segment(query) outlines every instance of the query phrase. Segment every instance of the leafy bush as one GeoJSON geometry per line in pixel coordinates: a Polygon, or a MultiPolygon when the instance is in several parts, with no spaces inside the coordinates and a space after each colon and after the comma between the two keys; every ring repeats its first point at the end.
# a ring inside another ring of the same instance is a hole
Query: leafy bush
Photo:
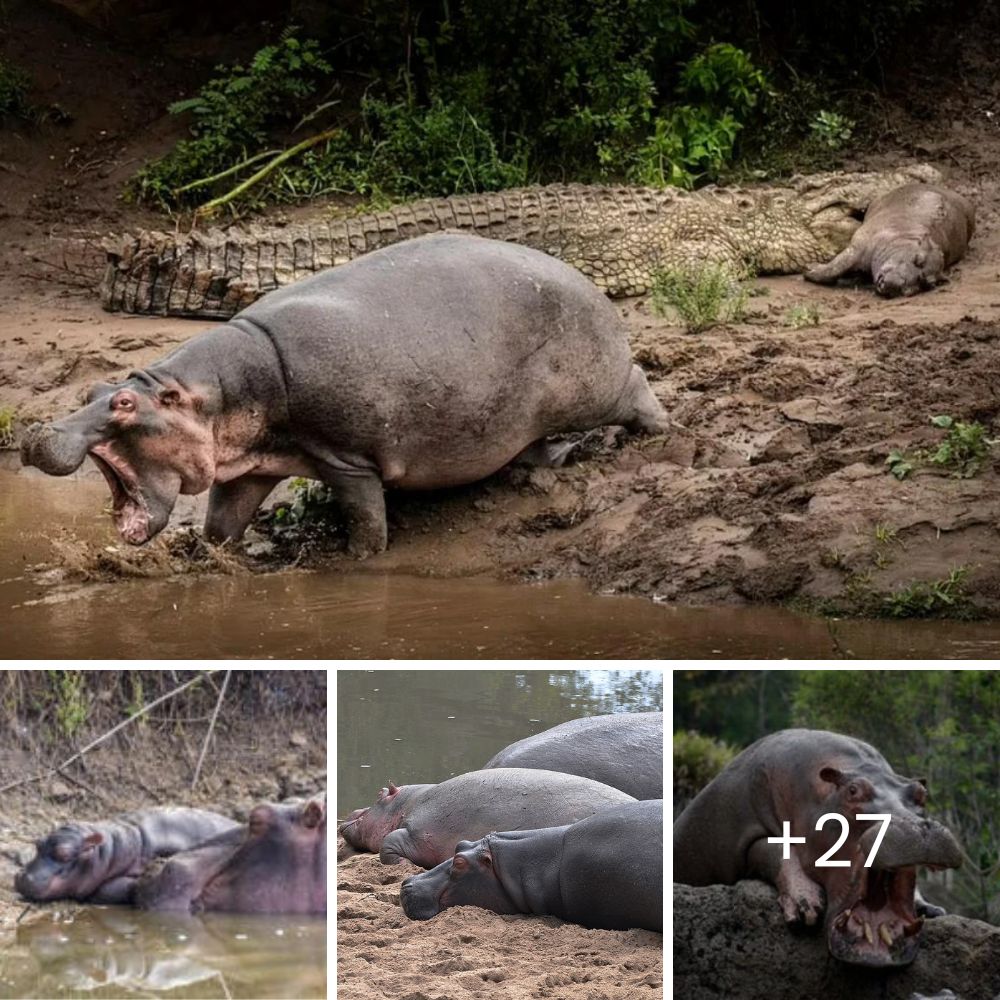
{"type": "Polygon", "coordinates": [[[949,415],[941,415],[930,418],[931,425],[948,432],[936,449],[918,449],[912,452],[905,452],[899,449],[892,450],[884,462],[893,476],[900,480],[904,479],[915,469],[925,465],[934,465],[951,470],[954,478],[971,478],[978,474],[990,451],[999,441],[986,437],[986,428],[976,420],[970,423],[959,421],[949,415]]]}
{"type": "Polygon", "coordinates": [[[689,801],[719,773],[733,758],[738,751],[724,742],[693,731],[682,731],[673,734],[673,782],[675,801],[684,802],[689,801]]]}
{"type": "Polygon", "coordinates": [[[180,141],[169,153],[140,170],[130,182],[130,191],[138,200],[156,202],[166,209],[190,200],[204,201],[204,189],[187,198],[177,192],[182,186],[223,171],[260,150],[277,128],[286,128],[306,111],[305,105],[332,71],[332,66],[321,57],[316,40],[301,41],[287,31],[278,43],[259,50],[248,65],[218,66],[218,75],[203,86],[195,96],[169,105],[171,114],[192,113],[191,139],[180,141]]]}
{"type": "Polygon", "coordinates": [[[733,268],[725,264],[707,262],[698,265],[665,270],[655,273],[652,290],[652,302],[654,310],[661,315],[667,315],[670,310],[675,311],[688,333],[698,333],[724,322],[738,322],[743,318],[749,293],[748,275],[735,273],[733,268]]]}
{"type": "Polygon", "coordinates": [[[30,82],[27,74],[0,56],[0,117],[7,115],[25,119],[33,118],[34,110],[27,99],[27,90],[30,82]]]}
{"type": "Polygon", "coordinates": [[[851,139],[855,125],[854,121],[843,115],[829,111],[823,110],[818,112],[810,125],[811,133],[816,140],[831,149],[837,149],[843,146],[851,139]]]}

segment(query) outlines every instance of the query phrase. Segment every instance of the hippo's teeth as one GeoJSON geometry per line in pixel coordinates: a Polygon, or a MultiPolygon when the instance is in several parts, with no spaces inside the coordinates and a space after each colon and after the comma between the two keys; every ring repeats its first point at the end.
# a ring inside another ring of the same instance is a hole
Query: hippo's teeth
{"type": "Polygon", "coordinates": [[[882,923],[879,927],[879,936],[887,947],[891,947],[893,942],[893,937],[886,924],[882,923]]]}
{"type": "Polygon", "coordinates": [[[864,935],[869,944],[874,944],[874,936],[870,924],[866,921],[862,921],[864,933],[864,935]]]}
{"type": "Polygon", "coordinates": [[[922,928],[924,921],[924,917],[919,917],[911,922],[904,925],[904,936],[912,936],[918,933],[922,928]]]}

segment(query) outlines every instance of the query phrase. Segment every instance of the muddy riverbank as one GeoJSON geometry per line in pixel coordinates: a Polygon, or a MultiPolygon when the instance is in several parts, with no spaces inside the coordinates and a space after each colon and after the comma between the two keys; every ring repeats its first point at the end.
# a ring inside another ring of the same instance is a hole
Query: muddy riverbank
{"type": "MultiPolygon", "coordinates": [[[[887,106],[887,131],[882,145],[844,166],[877,169],[917,161],[931,161],[978,206],[978,229],[967,258],[938,289],[907,300],[879,300],[869,288],[819,288],[794,277],[760,279],[745,322],[693,336],[652,312],[648,298],[620,302],[636,355],[677,426],[666,437],[611,441],[562,471],[504,472],[480,484],[444,493],[390,497],[390,549],[365,569],[446,577],[477,573],[533,581],[578,576],[597,592],[635,594],[670,604],[722,605],[797,602],[814,609],[881,614],[1000,612],[1000,477],[994,448],[975,477],[956,480],[947,469],[919,469],[900,483],[884,464],[890,452],[934,448],[944,435],[928,422],[940,414],[981,423],[988,439],[1000,437],[1000,184],[994,166],[1000,154],[1000,82],[971,65],[932,119],[887,106]],[[818,325],[792,328],[793,309],[814,306],[818,325]]],[[[70,411],[94,380],[120,378],[212,324],[103,314],[93,293],[94,255],[63,264],[64,239],[97,237],[156,220],[119,200],[122,183],[137,162],[161,150],[181,125],[152,117],[153,96],[174,97],[170,73],[123,97],[122,110],[91,102],[87,92],[62,92],[78,74],[44,71],[48,98],[73,102],[74,121],[64,128],[48,123],[4,148],[0,185],[0,407],[14,408],[14,438],[28,422],[70,411]]],[[[42,66],[63,26],[45,24],[24,33],[25,47],[42,66]]],[[[121,57],[94,42],[92,74],[115,76],[121,57]]]]}

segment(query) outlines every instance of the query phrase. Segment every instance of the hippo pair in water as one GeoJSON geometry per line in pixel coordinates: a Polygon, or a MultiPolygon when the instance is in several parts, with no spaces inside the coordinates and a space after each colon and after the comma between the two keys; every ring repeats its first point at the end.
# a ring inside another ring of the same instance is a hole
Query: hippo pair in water
{"type": "Polygon", "coordinates": [[[220,328],[196,336],[163,359],[120,383],[96,385],[85,408],[57,422],[30,427],[22,443],[22,461],[55,476],[73,473],[90,455],[109,483],[115,524],[124,541],[143,545],[164,528],[179,495],[211,491],[204,532],[213,541],[240,538],[274,485],[289,475],[321,480],[332,492],[346,520],[348,552],[359,557],[383,551],[388,541],[383,487],[423,490],[466,484],[486,477],[518,457],[558,465],[568,446],[547,446],[545,437],[612,424],[650,433],[667,430],[666,415],[631,356],[623,321],[606,297],[577,270],[537,250],[473,236],[445,233],[402,242],[269,293],[220,328]]]}
{"type": "Polygon", "coordinates": [[[67,898],[96,903],[131,903],[145,909],[199,912],[208,910],[272,913],[326,913],[326,829],[325,798],[319,797],[305,802],[293,800],[279,805],[257,805],[244,825],[205,810],[176,808],[143,810],[126,814],[106,822],[64,824],[37,843],[36,857],[15,877],[15,888],[26,898],[39,901],[67,898]]]}
{"type": "Polygon", "coordinates": [[[899,966],[912,962],[918,950],[923,919],[945,912],[924,902],[916,888],[917,867],[936,869],[959,867],[963,852],[948,829],[925,815],[926,784],[897,775],[882,755],[867,743],[831,732],[792,729],[765,736],[738,755],[692,801],[674,825],[674,878],[678,882],[694,886],[733,884],[743,878],[759,878],[777,887],[779,904],[787,924],[824,925],[830,954],[844,962],[872,967],[899,966]],[[870,867],[865,866],[882,828],[881,821],[859,818],[859,814],[888,814],[890,821],[870,867]],[[769,841],[784,836],[784,823],[804,842],[791,845],[788,859],[783,859],[784,844],[769,841]],[[817,821],[830,812],[844,816],[849,829],[830,819],[817,831],[817,821]],[[817,864],[826,859],[842,863],[832,867],[817,864]]]}
{"type": "Polygon", "coordinates": [[[350,848],[378,852],[383,863],[392,864],[404,859],[433,870],[405,881],[404,912],[416,919],[426,919],[449,905],[476,905],[502,913],[547,913],[593,927],[662,929],[662,713],[640,713],[577,719],[513,744],[496,754],[483,768],[436,784],[383,787],[374,805],[353,811],[339,828],[350,848]],[[622,785],[649,801],[638,802],[622,785]]]}

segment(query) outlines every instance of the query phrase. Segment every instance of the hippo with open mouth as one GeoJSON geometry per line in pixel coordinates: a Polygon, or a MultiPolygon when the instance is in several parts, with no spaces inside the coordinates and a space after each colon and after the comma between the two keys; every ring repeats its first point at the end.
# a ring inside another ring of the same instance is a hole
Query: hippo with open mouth
{"type": "Polygon", "coordinates": [[[361,557],[385,550],[387,541],[384,487],[422,490],[467,484],[490,475],[519,456],[557,465],[567,445],[548,445],[546,437],[613,424],[651,433],[667,430],[667,416],[632,359],[623,322],[604,295],[575,269],[537,250],[473,236],[444,232],[399,243],[271,292],[219,328],[203,333],[121,383],[95,385],[84,408],[58,422],[30,427],[22,444],[22,461],[53,475],[69,475],[91,456],[111,489],[114,521],[123,540],[143,545],[165,527],[178,496],[211,490],[204,532],[213,541],[240,538],[274,485],[289,475],[319,479],[330,488],[346,520],[349,553],[361,557]]]}
{"type": "Polygon", "coordinates": [[[733,884],[744,878],[759,878],[778,887],[778,900],[787,923],[813,925],[823,919],[830,954],[847,963],[876,967],[908,965],[917,954],[923,920],[945,912],[924,902],[916,888],[917,868],[954,868],[960,866],[963,852],[946,827],[924,815],[927,791],[923,782],[898,776],[878,750],[859,740],[830,732],[792,728],[763,737],[734,758],[692,801],[674,825],[674,881],[694,886],[733,884]],[[891,818],[871,867],[864,867],[883,825],[878,821],[857,819],[859,814],[888,814],[891,818]],[[783,859],[784,844],[767,841],[784,835],[784,823],[789,822],[791,835],[805,840],[791,845],[789,859],[783,859]],[[842,825],[830,820],[818,831],[817,821],[830,812],[844,816],[850,826],[841,843],[842,825]],[[823,858],[848,864],[831,867],[816,865],[823,858]]]}

